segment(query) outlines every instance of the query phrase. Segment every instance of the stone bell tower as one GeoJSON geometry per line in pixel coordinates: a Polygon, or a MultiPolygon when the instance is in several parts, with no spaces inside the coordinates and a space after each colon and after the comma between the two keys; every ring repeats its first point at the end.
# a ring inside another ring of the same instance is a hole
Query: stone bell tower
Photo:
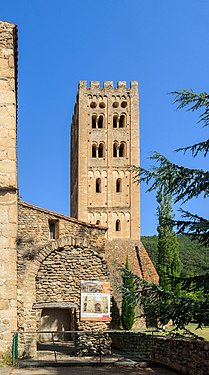
{"type": "Polygon", "coordinates": [[[0,21],[0,352],[3,352],[11,346],[12,331],[17,330],[17,293],[16,248],[17,226],[17,168],[16,145],[16,126],[17,94],[16,90],[17,82],[17,29],[15,25],[10,23],[0,21]]]}
{"type": "Polygon", "coordinates": [[[115,89],[112,81],[105,81],[104,86],[100,88],[100,82],[93,80],[88,88],[85,81],[80,81],[78,91],[71,128],[71,216],[84,221],[108,227],[107,236],[108,240],[121,239],[140,240],[140,232],[139,186],[133,182],[133,177],[128,169],[128,165],[139,165],[139,117],[138,82],[132,80],[130,87],[126,87],[126,82],[120,80],[115,89]]]}

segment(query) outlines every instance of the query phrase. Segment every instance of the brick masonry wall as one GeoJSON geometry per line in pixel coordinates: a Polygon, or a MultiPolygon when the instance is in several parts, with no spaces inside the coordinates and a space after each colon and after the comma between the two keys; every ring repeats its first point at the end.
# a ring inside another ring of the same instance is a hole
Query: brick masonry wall
{"type": "Polygon", "coordinates": [[[16,137],[16,83],[17,55],[16,46],[17,30],[15,25],[5,22],[0,21],[0,231],[1,235],[0,248],[0,356],[11,344],[12,335],[11,331],[15,330],[17,326],[17,295],[16,291],[17,283],[16,260],[17,211],[17,178],[16,137]]]}

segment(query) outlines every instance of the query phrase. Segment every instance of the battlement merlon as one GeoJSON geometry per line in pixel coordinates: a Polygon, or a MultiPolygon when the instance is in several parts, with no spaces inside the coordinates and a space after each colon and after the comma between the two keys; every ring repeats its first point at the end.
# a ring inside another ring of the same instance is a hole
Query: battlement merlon
{"type": "Polygon", "coordinates": [[[92,81],[91,80],[89,88],[87,85],[87,81],[82,80],[84,81],[79,81],[78,89],[84,91],[88,90],[93,91],[97,90],[96,91],[100,90],[104,91],[106,90],[110,90],[114,92],[120,90],[128,90],[132,92],[138,92],[138,81],[131,81],[130,83],[130,87],[127,87],[126,81],[118,81],[117,83],[117,87],[114,87],[114,85],[113,81],[104,81],[103,86],[100,85],[100,81],[92,81]]]}

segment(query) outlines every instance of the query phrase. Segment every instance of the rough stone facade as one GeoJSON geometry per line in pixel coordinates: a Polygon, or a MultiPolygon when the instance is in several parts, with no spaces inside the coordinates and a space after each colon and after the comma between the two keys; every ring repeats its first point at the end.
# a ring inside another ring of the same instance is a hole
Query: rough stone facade
{"type": "Polygon", "coordinates": [[[80,280],[94,280],[109,281],[109,272],[107,268],[107,264],[104,258],[104,234],[107,229],[93,225],[88,225],[75,219],[33,206],[26,203],[20,202],[18,205],[18,244],[17,248],[18,258],[18,329],[23,333],[20,348],[20,353],[31,354],[35,355],[36,348],[35,335],[32,335],[30,339],[26,341],[25,339],[27,331],[32,332],[43,330],[51,330],[53,325],[53,330],[86,330],[94,328],[94,330],[104,330],[108,328],[109,324],[104,322],[92,322],[80,321],[80,280]],[[72,314],[64,327],[57,317],[62,314],[64,309],[72,314]],[[58,227],[57,239],[50,239],[50,222],[55,222],[58,227]],[[56,308],[50,308],[50,303],[54,303],[59,309],[59,313],[56,315],[56,308]],[[73,308],[62,308],[63,304],[68,303],[72,304],[73,308]]]}
{"type": "Polygon", "coordinates": [[[16,111],[17,103],[16,80],[17,60],[16,43],[17,33],[16,26],[12,24],[4,22],[0,22],[0,236],[0,311],[0,352],[6,350],[11,343],[11,331],[16,330],[17,326],[17,283],[16,260],[17,213],[17,169],[16,146],[16,111]]]}
{"type": "Polygon", "coordinates": [[[153,336],[144,334],[140,332],[115,332],[110,334],[112,341],[112,348],[123,350],[126,352],[130,352],[135,354],[146,360],[152,360],[162,365],[167,366],[177,371],[181,374],[194,375],[205,375],[209,373],[209,362],[208,358],[209,354],[209,343],[201,340],[181,339],[153,336]]]}
{"type": "Polygon", "coordinates": [[[133,183],[133,176],[128,169],[128,165],[139,165],[139,116],[138,81],[132,81],[130,87],[126,87],[126,82],[122,81],[118,82],[118,87],[114,88],[112,81],[106,81],[103,88],[98,81],[92,81],[88,88],[85,81],[80,81],[78,91],[71,128],[71,216],[87,222],[108,226],[107,239],[126,239],[139,240],[140,230],[139,185],[133,183]]]}

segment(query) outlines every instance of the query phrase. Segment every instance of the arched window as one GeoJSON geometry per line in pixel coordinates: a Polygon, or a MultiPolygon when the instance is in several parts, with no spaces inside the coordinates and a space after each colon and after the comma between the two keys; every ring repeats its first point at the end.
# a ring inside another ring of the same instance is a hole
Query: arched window
{"type": "Polygon", "coordinates": [[[121,115],[119,121],[119,128],[124,128],[125,126],[125,115],[121,115]]]}
{"type": "Polygon", "coordinates": [[[102,143],[99,144],[98,153],[98,157],[100,158],[104,157],[104,144],[102,143]]]}
{"type": "Polygon", "coordinates": [[[116,230],[117,231],[121,231],[121,223],[119,219],[117,219],[116,222],[116,228],[115,226],[116,230]]]}
{"type": "Polygon", "coordinates": [[[117,128],[117,115],[114,115],[113,118],[113,128],[117,128]]]}
{"type": "Polygon", "coordinates": [[[96,225],[100,225],[101,224],[100,220],[97,220],[96,223],[96,225]]]}
{"type": "Polygon", "coordinates": [[[104,116],[100,115],[98,121],[98,128],[103,128],[103,117],[104,116]]]}
{"type": "Polygon", "coordinates": [[[116,181],[116,192],[122,192],[122,179],[120,178],[119,177],[116,181]]]}
{"type": "Polygon", "coordinates": [[[117,157],[117,143],[114,143],[113,146],[113,157],[117,157]]]}
{"type": "Polygon", "coordinates": [[[101,193],[101,178],[97,178],[96,181],[96,193],[101,193]]]}
{"type": "Polygon", "coordinates": [[[93,144],[92,147],[92,158],[96,158],[96,152],[97,154],[96,149],[96,144],[93,144]]]}
{"type": "Polygon", "coordinates": [[[96,128],[97,116],[96,115],[92,115],[92,128],[96,128]]]}
{"type": "Polygon", "coordinates": [[[124,142],[120,144],[119,151],[119,157],[125,157],[126,155],[126,146],[124,142]]]}

